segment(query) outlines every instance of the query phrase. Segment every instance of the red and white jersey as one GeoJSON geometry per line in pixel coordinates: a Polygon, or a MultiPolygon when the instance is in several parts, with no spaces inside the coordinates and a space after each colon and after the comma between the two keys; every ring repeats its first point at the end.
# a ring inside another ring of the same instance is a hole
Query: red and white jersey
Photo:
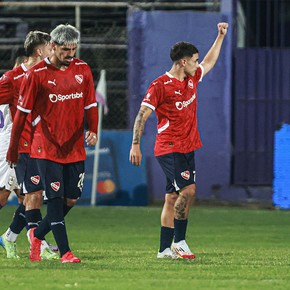
{"type": "MultiPolygon", "coordinates": [[[[27,69],[23,63],[12,70],[6,72],[0,79],[0,104],[9,104],[12,118],[13,121],[17,109],[17,105],[19,96],[19,92],[22,81],[27,71],[27,69]]],[[[28,117],[23,131],[21,137],[19,144],[19,153],[30,153],[31,126],[30,117],[28,117]]]]}
{"type": "Polygon", "coordinates": [[[97,106],[94,85],[91,71],[88,65],[80,59],[74,59],[70,64],[66,70],[61,70],[52,65],[48,59],[44,59],[28,71],[27,75],[21,86],[19,99],[17,108],[24,112],[32,114],[33,134],[30,157],[34,158],[45,159],[60,163],[69,163],[84,160],[86,157],[84,145],[84,111],[97,106]]]}
{"type": "Polygon", "coordinates": [[[155,144],[154,152],[156,156],[177,152],[182,153],[187,153],[196,150],[202,146],[198,130],[197,119],[197,88],[198,82],[202,80],[203,72],[202,66],[199,66],[194,76],[187,76],[186,80],[180,81],[167,72],[167,73],[157,78],[151,83],[141,104],[150,108],[155,111],[158,121],[157,127],[158,131],[155,144]]]}

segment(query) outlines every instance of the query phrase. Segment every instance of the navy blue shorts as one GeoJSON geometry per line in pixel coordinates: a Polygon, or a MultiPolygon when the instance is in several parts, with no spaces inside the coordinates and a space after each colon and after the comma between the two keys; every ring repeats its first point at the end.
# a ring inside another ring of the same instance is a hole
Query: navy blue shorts
{"type": "Polygon", "coordinates": [[[177,192],[188,185],[195,184],[195,177],[196,173],[195,168],[195,156],[194,151],[186,154],[180,153],[172,153],[159,156],[156,157],[164,172],[166,176],[167,181],[166,188],[166,192],[169,193],[173,192],[177,192]]]}
{"type": "Polygon", "coordinates": [[[46,196],[49,199],[59,197],[63,198],[78,199],[81,195],[83,187],[84,175],[84,161],[77,162],[65,164],[63,164],[43,159],[36,159],[41,177],[43,178],[44,187],[46,196]]]}
{"type": "Polygon", "coordinates": [[[43,190],[43,185],[39,172],[36,161],[36,159],[30,158],[29,154],[25,153],[20,153],[16,168],[15,168],[18,184],[20,185],[22,193],[24,194],[34,192],[41,190],[43,190]]]}

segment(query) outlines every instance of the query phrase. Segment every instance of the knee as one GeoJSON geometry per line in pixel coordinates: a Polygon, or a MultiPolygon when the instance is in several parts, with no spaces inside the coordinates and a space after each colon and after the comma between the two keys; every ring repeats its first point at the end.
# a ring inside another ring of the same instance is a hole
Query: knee
{"type": "Polygon", "coordinates": [[[172,194],[166,194],[165,199],[165,204],[168,206],[174,207],[176,201],[178,197],[178,195],[174,193],[170,193],[172,194]]]}
{"type": "Polygon", "coordinates": [[[0,190],[0,203],[1,207],[3,207],[7,204],[10,193],[11,192],[5,189],[1,189],[3,190],[0,190]]]}
{"type": "Polygon", "coordinates": [[[181,191],[180,194],[184,196],[188,199],[191,200],[195,198],[196,192],[196,188],[195,184],[191,184],[193,185],[188,186],[181,191]]]}
{"type": "Polygon", "coordinates": [[[0,208],[4,208],[2,207],[6,206],[8,200],[5,198],[0,198],[0,208]]]}
{"type": "Polygon", "coordinates": [[[27,209],[40,209],[42,204],[43,197],[42,196],[42,191],[39,191],[37,192],[25,194],[24,202],[27,209]]]}

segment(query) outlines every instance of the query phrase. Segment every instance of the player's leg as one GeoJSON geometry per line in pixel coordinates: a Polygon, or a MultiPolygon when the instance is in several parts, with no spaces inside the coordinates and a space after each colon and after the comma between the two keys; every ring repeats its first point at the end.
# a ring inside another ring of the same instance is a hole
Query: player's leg
{"type": "Polygon", "coordinates": [[[173,185],[174,171],[174,154],[169,154],[157,157],[157,159],[166,176],[167,183],[166,186],[166,190],[165,199],[161,215],[160,241],[159,250],[156,258],[172,258],[174,259],[178,257],[171,249],[171,245],[173,240],[174,234],[174,207],[176,200],[178,196],[175,189],[173,185]]]}
{"type": "Polygon", "coordinates": [[[43,190],[38,190],[38,191],[26,193],[25,196],[25,212],[28,229],[34,228],[38,226],[42,219],[42,215],[40,210],[42,205],[42,201],[43,199],[42,194],[43,190]]]}
{"type": "Polygon", "coordinates": [[[5,159],[1,158],[0,161],[0,209],[4,207],[6,205],[11,192],[18,188],[18,186],[15,171],[14,169],[10,168],[8,164],[5,159]]]}
{"type": "Polygon", "coordinates": [[[6,205],[9,197],[11,193],[11,192],[4,187],[2,188],[0,188],[0,210],[6,205]]]}
{"type": "MultiPolygon", "coordinates": [[[[31,244],[31,248],[30,257],[31,261],[40,261],[40,240],[44,238],[47,230],[47,222],[48,222],[58,246],[60,252],[61,258],[68,253],[71,253],[69,246],[65,223],[64,218],[64,209],[63,204],[64,190],[65,186],[63,178],[63,167],[64,165],[50,161],[46,160],[37,160],[39,167],[41,176],[45,176],[44,180],[46,193],[47,197],[47,217],[40,224],[35,230],[33,228],[30,232],[31,244]]],[[[73,256],[73,258],[70,256],[71,259],[75,258],[75,262],[79,262],[80,260],[73,256]]]]}
{"type": "Polygon", "coordinates": [[[24,226],[25,228],[25,213],[24,206],[22,202],[23,198],[21,198],[19,188],[16,177],[15,170],[9,167],[10,166],[5,166],[6,170],[2,177],[1,181],[1,185],[4,185],[5,190],[5,194],[2,200],[2,205],[6,204],[9,196],[13,190],[17,195],[19,197],[20,203],[14,215],[13,220],[7,230],[0,238],[0,244],[5,250],[8,258],[20,258],[17,254],[16,245],[16,240],[18,235],[21,231],[24,226]]]}
{"type": "Polygon", "coordinates": [[[174,254],[172,253],[171,249],[171,245],[173,240],[174,234],[174,208],[175,202],[178,196],[175,192],[171,192],[173,193],[167,193],[165,196],[165,200],[162,211],[161,216],[160,242],[159,251],[157,255],[158,258],[176,258],[174,254]]]}
{"type": "MultiPolygon", "coordinates": [[[[30,158],[29,154],[21,153],[20,155],[18,164],[16,168],[17,177],[21,181],[22,191],[25,195],[25,201],[24,199],[25,209],[25,216],[27,228],[28,232],[27,233],[28,240],[30,243],[29,235],[29,231],[34,228],[38,226],[42,219],[41,209],[43,197],[42,196],[43,188],[43,184],[40,178],[39,172],[37,166],[36,159],[30,158]]],[[[59,258],[57,254],[50,250],[49,246],[45,240],[41,241],[41,256],[45,259],[57,259],[59,258]]]]}
{"type": "Polygon", "coordinates": [[[175,154],[175,179],[176,187],[180,188],[179,191],[179,195],[175,203],[174,208],[174,242],[172,245],[172,249],[182,258],[194,259],[195,255],[191,252],[186,242],[186,236],[188,220],[188,216],[191,205],[196,193],[195,178],[195,171],[194,152],[186,154],[175,154]]]}
{"type": "MultiPolygon", "coordinates": [[[[82,161],[64,165],[64,181],[65,187],[64,198],[65,196],[64,203],[64,213],[66,216],[73,207],[77,202],[77,201],[81,196],[82,191],[83,187],[84,175],[84,161],[82,161]]],[[[65,253],[61,258],[62,263],[75,262],[80,262],[80,259],[76,257],[70,252],[65,253]]]]}
{"type": "Polygon", "coordinates": [[[26,224],[25,217],[25,207],[22,202],[16,210],[14,214],[12,222],[6,231],[0,238],[0,243],[2,247],[6,250],[7,258],[19,258],[16,247],[16,241],[19,234],[26,224]]]}
{"type": "MultiPolygon", "coordinates": [[[[39,225],[42,220],[41,208],[43,200],[43,190],[39,190],[39,191],[27,193],[25,195],[25,213],[28,230],[27,235],[29,241],[30,243],[29,235],[30,237],[30,235],[29,231],[34,228],[35,228],[39,225]]],[[[59,259],[59,255],[51,249],[51,247],[46,241],[44,238],[41,243],[41,254],[40,254],[42,259],[45,260],[59,259]]],[[[55,248],[55,246],[51,246],[53,247],[55,248]]]]}

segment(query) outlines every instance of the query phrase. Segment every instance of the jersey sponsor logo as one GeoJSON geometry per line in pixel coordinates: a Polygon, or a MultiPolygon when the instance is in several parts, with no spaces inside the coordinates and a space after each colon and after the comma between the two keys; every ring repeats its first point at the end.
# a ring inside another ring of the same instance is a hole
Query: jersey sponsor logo
{"type": "Polygon", "coordinates": [[[189,180],[190,176],[190,172],[188,171],[185,171],[181,172],[181,177],[186,180],[189,180]]]}
{"type": "Polygon", "coordinates": [[[171,79],[168,81],[164,82],[164,85],[166,85],[173,82],[172,81],[171,79]]]}
{"type": "Polygon", "coordinates": [[[53,182],[50,184],[52,189],[56,192],[59,190],[60,186],[60,182],[53,182]]]}
{"type": "Polygon", "coordinates": [[[24,71],[23,73],[14,77],[14,80],[16,80],[20,78],[25,76],[25,75],[24,71]]]}
{"type": "Polygon", "coordinates": [[[196,96],[194,93],[191,98],[189,100],[181,102],[177,102],[175,103],[176,107],[178,110],[182,110],[182,109],[187,107],[189,105],[195,100],[196,96]]]}
{"type": "Polygon", "coordinates": [[[79,93],[78,92],[74,93],[65,95],[57,94],[49,94],[49,98],[52,103],[55,103],[59,101],[63,102],[67,100],[69,100],[83,98],[83,93],[81,92],[79,93]]]}
{"type": "Polygon", "coordinates": [[[182,95],[182,92],[181,94],[180,90],[176,91],[173,92],[178,95],[182,95]]]}
{"type": "Polygon", "coordinates": [[[38,185],[40,181],[40,176],[38,175],[34,176],[31,176],[30,178],[32,183],[36,185],[38,185]]]}
{"type": "Polygon", "coordinates": [[[192,90],[194,86],[192,81],[191,78],[188,82],[188,85],[192,90]]]}
{"type": "Polygon", "coordinates": [[[83,75],[75,75],[75,77],[76,81],[80,84],[82,84],[83,80],[83,75]]]}
{"type": "Polygon", "coordinates": [[[56,86],[56,80],[54,79],[53,81],[49,80],[48,79],[48,84],[54,84],[52,85],[56,86]]]}

